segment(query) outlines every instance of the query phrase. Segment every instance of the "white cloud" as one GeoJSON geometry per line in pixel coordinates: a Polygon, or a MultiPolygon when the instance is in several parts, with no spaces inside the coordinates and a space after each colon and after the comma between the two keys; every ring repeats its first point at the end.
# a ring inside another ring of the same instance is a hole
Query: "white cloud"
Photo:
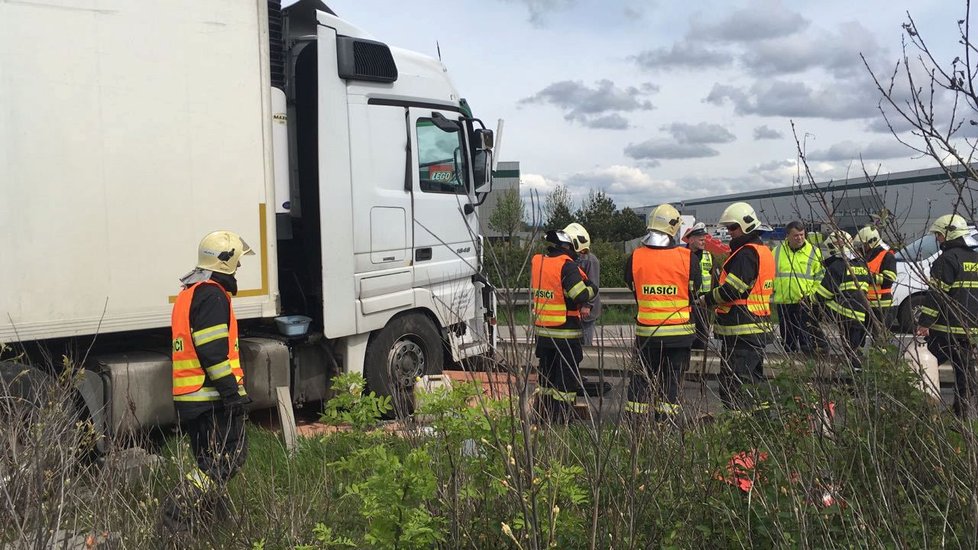
{"type": "Polygon", "coordinates": [[[842,24],[835,32],[821,30],[764,41],[751,45],[741,59],[745,67],[753,74],[764,77],[803,72],[813,68],[822,68],[837,78],[858,78],[870,85],[860,53],[870,61],[877,60],[883,52],[875,37],[859,22],[848,22],[842,24]]]}
{"type": "Polygon", "coordinates": [[[732,11],[715,23],[702,23],[695,20],[691,26],[688,38],[704,41],[733,42],[749,42],[792,35],[806,28],[810,22],[799,13],[786,8],[781,0],[763,0],[754,2],[748,7],[732,11]]]}
{"type": "Polygon", "coordinates": [[[807,159],[811,161],[849,161],[862,159],[867,160],[875,160],[910,157],[912,153],[910,149],[895,140],[876,140],[867,144],[860,144],[850,140],[846,140],[832,145],[828,149],[811,151],[807,155],[807,159]]]}
{"type": "Polygon", "coordinates": [[[675,43],[669,48],[657,48],[643,51],[630,58],[641,68],[646,70],[663,69],[699,68],[700,69],[730,66],[734,57],[728,53],[715,49],[708,48],[695,41],[682,40],[675,43]]]}
{"type": "Polygon", "coordinates": [[[753,129],[753,136],[755,140],[779,139],[785,136],[781,131],[771,128],[766,125],[762,125],[753,129]]]}
{"type": "Polygon", "coordinates": [[[623,130],[629,127],[628,120],[619,113],[654,109],[653,105],[645,97],[658,91],[658,87],[650,83],[646,83],[639,87],[631,86],[620,88],[612,80],[604,79],[596,82],[595,87],[589,87],[582,82],[569,80],[554,82],[535,94],[520,100],[519,105],[536,104],[551,104],[565,111],[564,118],[569,121],[575,121],[591,128],[623,130]]]}
{"type": "Polygon", "coordinates": [[[681,143],[666,139],[651,139],[640,143],[627,145],[624,150],[625,155],[636,160],[643,161],[674,159],[705,158],[720,155],[717,150],[709,146],[701,144],[681,143]]]}
{"type": "Polygon", "coordinates": [[[716,82],[704,102],[719,106],[732,104],[736,114],[787,117],[808,117],[838,120],[869,118],[878,113],[876,91],[866,86],[862,87],[829,82],[816,89],[801,81],[765,80],[754,83],[749,89],[716,82]]]}
{"type": "Polygon", "coordinates": [[[575,0],[503,0],[509,3],[524,4],[529,12],[529,21],[535,26],[543,26],[546,20],[546,16],[554,12],[566,10],[575,4],[575,0]]]}
{"type": "Polygon", "coordinates": [[[662,127],[661,129],[671,134],[679,143],[688,144],[713,144],[728,143],[736,140],[736,136],[725,127],[721,125],[711,123],[701,122],[696,124],[680,123],[674,123],[662,127]]]}

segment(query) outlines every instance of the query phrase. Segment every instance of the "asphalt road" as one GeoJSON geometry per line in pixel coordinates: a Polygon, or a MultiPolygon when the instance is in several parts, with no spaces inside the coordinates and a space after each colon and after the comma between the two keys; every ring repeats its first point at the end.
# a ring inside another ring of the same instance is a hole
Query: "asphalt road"
{"type": "MultiPolygon", "coordinates": [[[[610,384],[611,388],[604,396],[577,399],[581,410],[589,408],[593,413],[617,417],[626,394],[626,372],[632,359],[633,329],[629,326],[612,326],[604,328],[598,345],[585,347],[585,356],[581,366],[585,383],[596,387],[601,381],[610,384]]],[[[694,350],[690,366],[682,391],[685,415],[695,417],[716,414],[723,408],[718,396],[718,387],[715,377],[719,370],[718,343],[714,341],[705,353],[694,350]]],[[[501,353],[504,359],[525,364],[534,364],[533,350],[524,327],[500,327],[501,353]]],[[[823,383],[850,384],[844,357],[839,355],[821,360],[816,372],[822,375],[823,383]]],[[[950,365],[941,365],[940,370],[940,391],[942,403],[948,408],[953,400],[953,374],[950,365]]],[[[777,342],[768,347],[769,366],[765,370],[770,377],[773,373],[772,363],[784,362],[789,357],[777,342]]],[[[895,335],[895,343],[904,349],[912,343],[912,335],[895,335]]],[[[800,366],[805,364],[805,358],[792,354],[792,359],[800,366]]]]}

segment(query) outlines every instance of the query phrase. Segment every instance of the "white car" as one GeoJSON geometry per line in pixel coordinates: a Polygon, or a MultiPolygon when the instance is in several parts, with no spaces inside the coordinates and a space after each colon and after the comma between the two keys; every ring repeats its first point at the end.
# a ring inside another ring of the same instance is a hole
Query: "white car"
{"type": "MultiPolygon", "coordinates": [[[[897,265],[897,279],[893,287],[893,307],[897,308],[896,318],[898,329],[903,332],[912,332],[915,327],[923,297],[928,288],[927,281],[930,274],[931,265],[940,253],[940,249],[934,234],[928,234],[912,242],[896,253],[897,265]]],[[[978,231],[966,237],[967,244],[973,249],[978,249],[978,231]]]]}

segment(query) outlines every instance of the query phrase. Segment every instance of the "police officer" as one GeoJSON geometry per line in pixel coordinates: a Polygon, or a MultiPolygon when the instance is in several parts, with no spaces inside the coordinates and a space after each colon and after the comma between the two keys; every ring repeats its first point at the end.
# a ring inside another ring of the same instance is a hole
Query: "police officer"
{"type": "Polygon", "coordinates": [[[795,220],[786,225],[786,240],[775,248],[774,255],[776,269],[773,300],[777,307],[780,333],[785,350],[811,353],[822,344],[822,335],[816,319],[810,308],[802,306],[802,301],[814,292],[823,275],[822,255],[819,249],[807,240],[805,227],[802,222],[795,220]]]}
{"type": "Polygon", "coordinates": [[[761,405],[745,394],[745,384],[759,384],[763,379],[764,347],[771,341],[773,328],[770,319],[770,306],[775,270],[773,255],[760,238],[761,233],[771,229],[761,223],[752,207],[745,202],[736,202],[727,207],[717,222],[729,232],[731,253],[722,266],[717,286],[705,298],[705,303],[716,308],[714,332],[721,340],[722,363],[720,377],[720,397],[725,406],[738,409],[761,405]]]}
{"type": "Polygon", "coordinates": [[[963,419],[974,419],[977,415],[978,384],[975,371],[976,340],[978,336],[978,252],[971,249],[964,239],[971,231],[963,217],[955,214],[938,217],[930,228],[940,244],[941,253],[931,266],[930,286],[916,331],[917,336],[927,336],[928,348],[940,362],[950,361],[955,375],[955,398],[952,410],[963,419]]]}
{"type": "MultiPolygon", "coordinates": [[[[564,232],[571,238],[574,248],[577,253],[577,263],[586,276],[596,287],[600,287],[600,262],[597,256],[590,251],[591,243],[589,233],[581,224],[575,222],[568,225],[564,228],[564,232]]],[[[596,295],[586,306],[581,307],[581,319],[584,345],[592,345],[595,332],[596,323],[601,313],[601,304],[600,295],[596,295]]]]}
{"type": "Polygon", "coordinates": [[[244,426],[245,407],[250,401],[245,390],[239,355],[238,328],[230,297],[237,293],[236,273],[241,256],[255,254],[236,232],[216,231],[205,236],[199,245],[197,267],[181,279],[184,288],[177,297],[172,313],[172,394],[179,421],[189,437],[197,468],[187,476],[188,484],[174,492],[164,506],[164,521],[172,527],[188,527],[193,519],[212,512],[223,500],[223,488],[244,463],[247,451],[244,426]]]}
{"type": "MultiPolygon", "coordinates": [[[[698,222],[686,231],[682,239],[691,253],[700,275],[699,294],[706,294],[712,290],[713,282],[713,258],[711,253],[704,249],[707,237],[706,227],[704,223],[698,222]]],[[[691,348],[705,350],[709,339],[708,315],[705,309],[694,304],[693,317],[696,329],[696,335],[691,348]]]]}
{"type": "Polygon", "coordinates": [[[534,255],[531,264],[531,296],[533,303],[533,320],[536,339],[536,355],[539,359],[541,408],[547,418],[560,422],[569,421],[576,395],[584,391],[578,367],[583,358],[580,308],[594,298],[598,291],[597,286],[590,282],[575,262],[576,256],[572,238],[562,230],[551,230],[546,233],[545,240],[551,244],[546,253],[534,255]]]}
{"type": "Polygon", "coordinates": [[[875,334],[881,334],[894,323],[892,287],[896,279],[897,262],[894,252],[883,242],[877,229],[871,225],[867,225],[859,230],[857,237],[872,278],[872,283],[867,294],[872,313],[871,326],[875,334]]]}
{"type": "Polygon", "coordinates": [[[851,235],[844,231],[834,231],[826,238],[825,245],[829,255],[824,262],[825,274],[821,282],[815,289],[814,299],[823,304],[837,325],[845,347],[843,351],[854,372],[861,372],[861,351],[866,339],[866,321],[870,306],[865,296],[871,284],[872,278],[864,260],[855,254],[851,235]]]}
{"type": "Polygon", "coordinates": [[[631,372],[625,411],[641,415],[653,410],[657,418],[671,417],[681,412],[679,395],[684,373],[690,362],[690,349],[695,336],[695,327],[692,317],[692,303],[698,294],[702,278],[699,261],[688,248],[679,247],[673,240],[682,222],[678,210],[670,204],[663,204],[656,207],[648,216],[647,226],[649,231],[641,246],[632,252],[625,264],[625,282],[635,295],[638,306],[636,318],[636,345],[645,372],[631,372]]]}

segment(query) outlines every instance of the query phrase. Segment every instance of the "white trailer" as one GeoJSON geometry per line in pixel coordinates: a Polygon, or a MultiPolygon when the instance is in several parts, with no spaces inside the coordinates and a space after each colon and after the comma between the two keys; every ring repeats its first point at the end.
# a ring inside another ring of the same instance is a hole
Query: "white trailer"
{"type": "MultiPolygon", "coordinates": [[[[338,370],[363,372],[374,390],[405,396],[416,377],[490,349],[491,288],[481,275],[481,244],[475,210],[491,186],[492,132],[471,116],[439,61],[375,41],[315,0],[303,0],[283,10],[267,0],[174,0],[150,5],[129,0],[20,0],[0,3],[0,321],[0,339],[26,363],[39,348],[58,356],[66,350],[92,347],[79,391],[92,418],[111,435],[175,421],[170,393],[169,322],[179,277],[194,266],[198,239],[216,228],[236,231],[256,249],[238,272],[240,290],[233,302],[244,337],[241,343],[246,383],[257,408],[274,405],[276,386],[289,385],[296,401],[326,398],[329,376],[338,370]],[[271,317],[300,313],[314,318],[309,336],[289,339],[276,335],[271,317]]],[[[1,372],[11,375],[14,365],[6,361],[1,372]]]]}

